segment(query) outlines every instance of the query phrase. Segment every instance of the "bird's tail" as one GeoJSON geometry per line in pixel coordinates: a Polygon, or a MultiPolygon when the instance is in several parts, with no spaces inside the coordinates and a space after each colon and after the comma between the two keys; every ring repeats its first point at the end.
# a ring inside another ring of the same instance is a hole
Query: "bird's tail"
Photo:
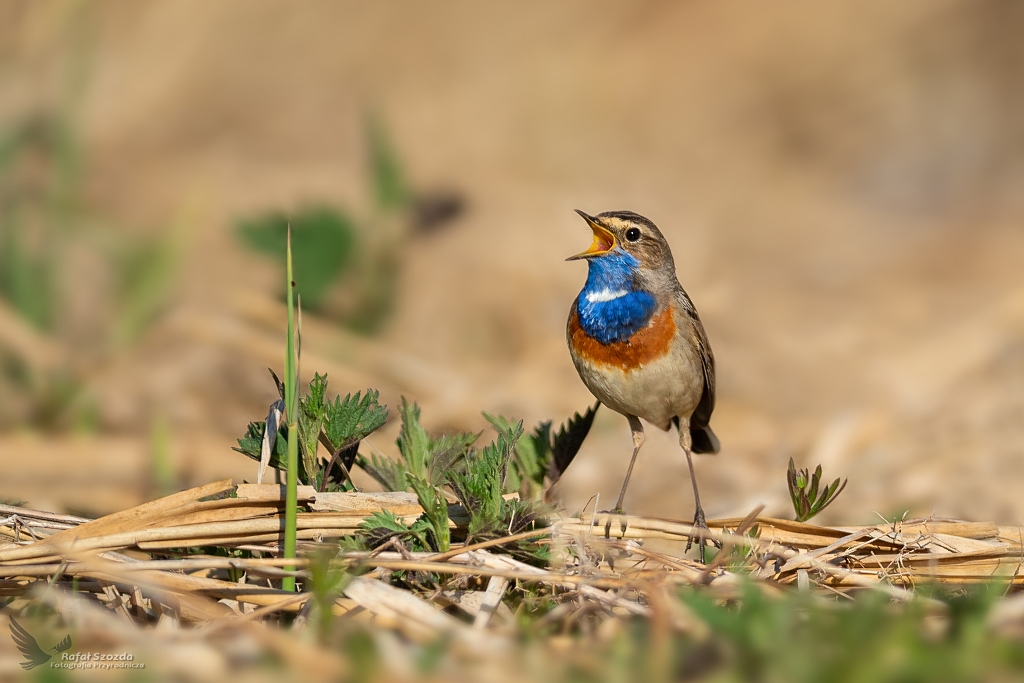
{"type": "Polygon", "coordinates": [[[719,452],[720,444],[718,439],[709,425],[699,426],[691,426],[690,430],[692,442],[692,452],[697,453],[706,453],[715,454],[719,452]]]}

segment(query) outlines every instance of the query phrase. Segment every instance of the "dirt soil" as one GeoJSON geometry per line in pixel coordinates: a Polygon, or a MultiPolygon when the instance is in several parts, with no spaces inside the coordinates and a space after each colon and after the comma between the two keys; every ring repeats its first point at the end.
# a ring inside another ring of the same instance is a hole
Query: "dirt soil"
{"type": "MultiPolygon", "coordinates": [[[[52,75],[68,49],[68,21],[86,22],[88,71],[77,115],[84,147],[86,196],[90,205],[124,225],[160,231],[184,214],[192,229],[170,307],[138,343],[98,362],[87,375],[100,412],[99,431],[81,436],[16,429],[0,436],[0,496],[18,496],[38,507],[102,513],[151,496],[151,432],[155,419],[168,419],[179,483],[255,476],[255,466],[229,449],[248,421],[262,414],[275,393],[264,368],[283,359],[283,311],[277,301],[277,268],[241,247],[232,228],[237,217],[322,200],[366,210],[364,119],[373,110],[384,118],[414,186],[455,189],[466,198],[467,213],[445,230],[410,240],[402,254],[399,307],[381,337],[366,340],[309,314],[304,321],[304,369],[328,370],[335,391],[377,387],[392,407],[403,394],[419,402],[429,429],[485,429],[482,410],[538,421],[564,418],[592,401],[571,365],[564,341],[565,314],[586,275],[583,264],[563,261],[589,244],[589,231],[573,212],[630,209],[654,219],[672,244],[680,278],[703,318],[719,365],[718,405],[712,423],[724,446],[718,457],[699,457],[697,468],[708,517],[742,515],[761,502],[775,515],[788,512],[784,473],[789,458],[851,481],[823,521],[861,523],[908,510],[1011,524],[1024,519],[1024,196],[1024,6],[992,0],[784,2],[392,2],[112,1],[76,9],[73,3],[8,0],[0,5],[0,122],[52,104],[59,94],[52,75]]],[[[560,488],[567,509],[612,504],[630,451],[627,421],[605,410],[560,488]]],[[[685,461],[673,437],[652,428],[634,474],[627,506],[631,512],[682,518],[693,509],[685,461]]],[[[391,424],[367,446],[391,453],[397,427],[391,424]]]]}

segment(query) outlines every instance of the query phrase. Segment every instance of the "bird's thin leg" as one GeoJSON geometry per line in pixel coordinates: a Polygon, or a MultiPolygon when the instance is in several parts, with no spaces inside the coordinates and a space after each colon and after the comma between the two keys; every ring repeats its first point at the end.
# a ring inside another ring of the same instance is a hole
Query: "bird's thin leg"
{"type": "MultiPolygon", "coordinates": [[[[700,502],[698,487],[695,476],[695,472],[693,467],[691,451],[688,449],[685,451],[688,463],[690,476],[693,487],[696,505],[693,526],[702,529],[708,529],[704,512],[700,502]]],[[[705,546],[704,539],[702,536],[698,543],[701,563],[705,563],[705,546]]],[[[686,551],[689,550],[693,542],[692,536],[687,542],[686,551]]]]}
{"type": "MultiPolygon", "coordinates": [[[[622,506],[635,461],[639,451],[644,441],[644,430],[639,418],[635,416],[627,415],[631,431],[634,444],[634,448],[630,461],[615,508],[609,512],[613,514],[622,514],[623,510],[622,506]]],[[[608,517],[605,526],[605,536],[609,537],[611,528],[612,518],[608,517]]],[[[627,528],[626,521],[620,517],[621,530],[624,535],[627,528]]]]}
{"type": "MultiPolygon", "coordinates": [[[[700,501],[699,492],[692,460],[692,440],[688,423],[680,422],[679,426],[680,436],[680,444],[686,455],[695,501],[695,510],[693,526],[699,529],[708,529],[704,511],[700,501]]],[[[705,539],[702,535],[697,542],[700,554],[700,560],[703,564],[706,560],[705,552],[706,548],[705,539]]],[[[694,538],[690,537],[684,550],[688,551],[694,542],[694,538]]]]}
{"type": "Polygon", "coordinates": [[[630,462],[626,472],[617,503],[613,511],[620,514],[623,510],[622,506],[633,468],[639,451],[644,441],[644,433],[643,426],[637,416],[627,416],[632,434],[634,444],[634,448],[630,462]]]}

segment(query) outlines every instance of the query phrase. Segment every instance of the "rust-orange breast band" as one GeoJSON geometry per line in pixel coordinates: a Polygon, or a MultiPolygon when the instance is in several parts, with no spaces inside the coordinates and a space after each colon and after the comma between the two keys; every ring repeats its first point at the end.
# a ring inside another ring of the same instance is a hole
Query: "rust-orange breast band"
{"type": "Polygon", "coordinates": [[[574,305],[568,324],[568,332],[573,351],[584,360],[592,363],[608,365],[625,370],[634,369],[658,359],[669,352],[676,333],[676,328],[672,306],[665,307],[663,311],[652,318],[647,325],[636,332],[626,341],[603,344],[588,335],[580,325],[577,312],[574,305]]]}

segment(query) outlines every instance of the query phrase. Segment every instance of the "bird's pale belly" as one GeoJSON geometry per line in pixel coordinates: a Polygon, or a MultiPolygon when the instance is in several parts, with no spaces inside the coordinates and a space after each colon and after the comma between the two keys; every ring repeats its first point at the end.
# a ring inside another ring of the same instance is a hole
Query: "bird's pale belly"
{"type": "Polygon", "coordinates": [[[601,345],[587,336],[579,326],[574,311],[570,318],[568,328],[571,355],[581,378],[594,395],[609,408],[619,413],[638,416],[659,427],[667,429],[673,416],[689,417],[699,402],[703,389],[703,371],[699,359],[675,336],[676,327],[671,308],[666,308],[663,314],[655,317],[648,326],[629,343],[601,345]]]}
{"type": "Polygon", "coordinates": [[[675,416],[689,417],[699,402],[703,386],[703,375],[700,367],[684,354],[670,352],[660,358],[642,366],[627,370],[620,369],[610,365],[590,362],[573,354],[573,359],[581,378],[593,394],[606,406],[619,413],[638,416],[663,429],[668,429],[671,419],[675,416]]]}

